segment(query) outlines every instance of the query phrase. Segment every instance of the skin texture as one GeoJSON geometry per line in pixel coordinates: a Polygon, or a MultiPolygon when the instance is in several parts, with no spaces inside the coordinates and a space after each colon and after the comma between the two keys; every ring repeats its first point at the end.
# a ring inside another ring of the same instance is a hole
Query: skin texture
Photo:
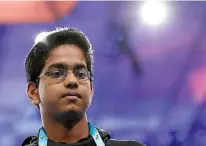
{"type": "Polygon", "coordinates": [[[71,71],[63,81],[58,83],[52,81],[48,77],[44,75],[40,77],[38,87],[33,83],[28,83],[27,90],[27,94],[32,103],[39,106],[41,115],[42,123],[45,131],[48,137],[52,140],[58,142],[74,143],[83,138],[87,137],[89,134],[88,123],[87,119],[86,112],[91,103],[91,101],[93,94],[93,85],[89,79],[83,82],[79,81],[72,72],[78,65],[83,66],[87,68],[85,57],[83,52],[78,46],[74,45],[62,45],[53,49],[45,63],[43,68],[41,74],[43,74],[52,69],[54,69],[49,67],[54,64],[62,64],[69,71],[71,71]],[[77,94],[79,96],[62,96],[69,92],[77,94]]]}

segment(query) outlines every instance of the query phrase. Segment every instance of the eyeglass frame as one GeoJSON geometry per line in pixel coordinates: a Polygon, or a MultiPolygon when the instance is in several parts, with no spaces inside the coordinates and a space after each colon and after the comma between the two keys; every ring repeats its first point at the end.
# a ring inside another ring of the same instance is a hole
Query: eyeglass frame
{"type": "MultiPolygon", "coordinates": [[[[71,71],[66,71],[66,72],[63,77],[62,79],[58,79],[61,80],[59,83],[64,81],[67,77],[69,73],[73,73],[74,77],[76,78],[78,82],[82,80],[77,78],[79,77],[76,77],[74,72],[77,70],[73,70],[71,71]]],[[[89,72],[86,68],[85,70],[87,73],[87,79],[85,81],[89,80],[92,81],[93,79],[93,77],[91,76],[93,76],[90,72],[90,70],[89,72]]],[[[40,79],[40,77],[45,76],[46,76],[51,79],[54,80],[58,80],[57,78],[55,79],[56,78],[51,78],[51,76],[45,75],[50,72],[52,71],[48,71],[40,75],[37,79],[40,79]]],[[[57,69],[60,70],[67,70],[65,69],[57,69]]]]}

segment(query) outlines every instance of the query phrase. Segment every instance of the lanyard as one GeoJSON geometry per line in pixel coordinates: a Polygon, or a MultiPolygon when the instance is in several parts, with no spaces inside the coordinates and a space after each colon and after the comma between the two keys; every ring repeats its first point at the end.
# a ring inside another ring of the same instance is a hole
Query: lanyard
{"type": "MultiPolygon", "coordinates": [[[[95,127],[90,122],[89,125],[89,130],[90,134],[93,138],[96,144],[96,146],[105,146],[105,145],[99,133],[95,127]]],[[[38,141],[38,146],[47,146],[48,141],[48,137],[47,136],[42,127],[39,132],[38,141]]]]}

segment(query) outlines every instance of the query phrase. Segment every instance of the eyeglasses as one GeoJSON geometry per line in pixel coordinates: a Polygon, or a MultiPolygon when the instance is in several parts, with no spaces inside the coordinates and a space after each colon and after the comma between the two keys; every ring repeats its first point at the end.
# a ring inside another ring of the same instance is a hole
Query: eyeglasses
{"type": "Polygon", "coordinates": [[[72,71],[68,71],[65,69],[54,69],[56,70],[51,70],[39,76],[39,78],[43,76],[45,76],[53,82],[55,83],[59,83],[65,80],[68,74],[69,73],[73,73],[73,74],[79,82],[84,82],[88,80],[89,79],[91,79],[90,72],[88,70],[84,69],[77,69],[72,71]]]}

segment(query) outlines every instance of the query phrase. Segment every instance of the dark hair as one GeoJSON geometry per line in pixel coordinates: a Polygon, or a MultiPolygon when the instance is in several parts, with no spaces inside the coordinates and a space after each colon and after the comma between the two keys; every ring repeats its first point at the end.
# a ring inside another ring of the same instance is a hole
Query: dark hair
{"type": "Polygon", "coordinates": [[[37,37],[36,40],[37,41],[38,36],[42,35],[43,37],[42,39],[35,43],[31,50],[26,58],[25,62],[26,78],[27,82],[34,82],[38,87],[38,82],[39,82],[38,78],[45,64],[45,61],[48,59],[49,55],[53,49],[61,45],[68,44],[73,44],[78,46],[83,52],[85,56],[86,60],[87,67],[91,77],[90,80],[91,82],[93,79],[93,73],[92,69],[93,59],[93,51],[90,43],[88,39],[83,33],[78,30],[74,28],[56,28],[58,29],[52,31],[40,33],[37,37]]]}

